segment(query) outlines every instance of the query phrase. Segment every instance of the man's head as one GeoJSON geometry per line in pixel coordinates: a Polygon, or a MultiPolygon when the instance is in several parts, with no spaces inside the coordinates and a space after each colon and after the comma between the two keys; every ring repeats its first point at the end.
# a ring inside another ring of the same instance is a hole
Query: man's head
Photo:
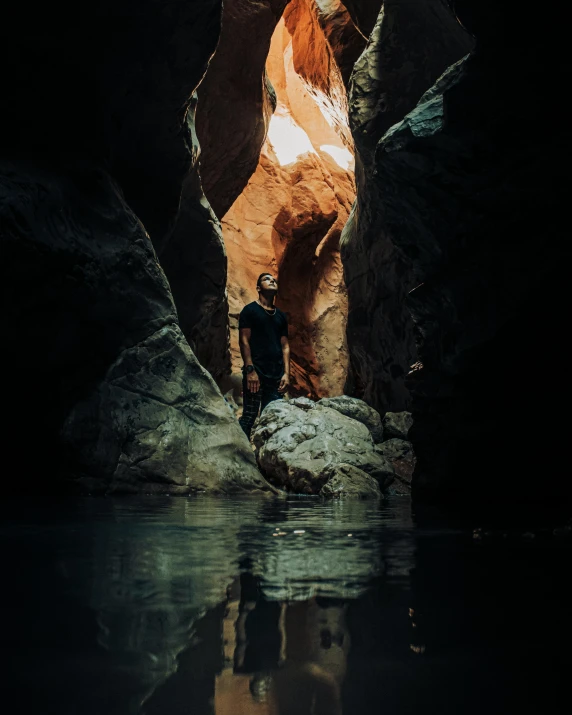
{"type": "Polygon", "coordinates": [[[272,294],[276,294],[278,287],[277,280],[269,273],[261,273],[257,280],[257,289],[259,293],[264,293],[265,295],[272,294]]]}

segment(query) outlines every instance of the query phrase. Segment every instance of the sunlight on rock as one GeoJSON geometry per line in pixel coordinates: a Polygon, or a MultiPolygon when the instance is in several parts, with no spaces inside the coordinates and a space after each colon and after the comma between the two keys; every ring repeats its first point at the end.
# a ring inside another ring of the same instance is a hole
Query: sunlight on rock
{"type": "Polygon", "coordinates": [[[295,162],[297,158],[307,153],[312,153],[317,154],[307,134],[293,119],[289,114],[279,112],[273,115],[270,121],[268,133],[268,138],[276,154],[281,167],[295,162]]]}
{"type": "Polygon", "coordinates": [[[330,155],[340,167],[346,170],[354,170],[354,157],[350,151],[343,147],[331,145],[320,145],[320,150],[330,155]]]}

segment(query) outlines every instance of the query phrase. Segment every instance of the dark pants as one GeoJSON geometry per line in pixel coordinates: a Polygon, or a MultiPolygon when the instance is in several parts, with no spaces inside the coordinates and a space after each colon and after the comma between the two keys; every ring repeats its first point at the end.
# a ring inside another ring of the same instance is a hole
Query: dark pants
{"type": "Polygon", "coordinates": [[[247,384],[246,375],[243,376],[243,412],[239,422],[243,430],[249,439],[252,427],[259,413],[272,401],[280,399],[283,397],[277,390],[281,379],[270,379],[259,375],[260,385],[258,392],[254,393],[249,390],[247,384]]]}

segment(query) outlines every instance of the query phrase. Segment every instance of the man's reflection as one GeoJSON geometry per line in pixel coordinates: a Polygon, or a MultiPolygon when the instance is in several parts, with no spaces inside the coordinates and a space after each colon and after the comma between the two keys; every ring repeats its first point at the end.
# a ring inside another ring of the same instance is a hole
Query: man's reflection
{"type": "MultiPolygon", "coordinates": [[[[315,618],[316,604],[314,600],[289,604],[285,611],[286,659],[282,667],[275,671],[270,689],[269,710],[270,715],[341,715],[340,685],[335,676],[320,663],[320,649],[329,650],[332,640],[327,629],[320,628],[319,620],[315,618]]],[[[346,669],[342,667],[337,670],[342,678],[346,669]]]]}
{"type": "Polygon", "coordinates": [[[341,715],[340,686],[345,674],[349,641],[345,627],[345,606],[338,603],[312,599],[303,602],[283,603],[269,601],[261,591],[258,581],[249,573],[243,573],[240,579],[240,596],[235,626],[236,640],[233,670],[237,696],[242,675],[249,674],[250,708],[240,708],[241,712],[264,713],[271,715],[341,715]]]}

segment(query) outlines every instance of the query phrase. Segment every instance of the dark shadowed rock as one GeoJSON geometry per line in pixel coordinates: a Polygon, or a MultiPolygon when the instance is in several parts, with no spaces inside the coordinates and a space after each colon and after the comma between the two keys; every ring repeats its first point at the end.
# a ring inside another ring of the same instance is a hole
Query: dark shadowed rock
{"type": "Polygon", "coordinates": [[[381,444],[376,446],[376,451],[388,460],[394,471],[396,478],[410,490],[412,477],[416,462],[414,451],[411,443],[402,439],[392,438],[381,444]]]}
{"type": "MultiPolygon", "coordinates": [[[[422,95],[448,66],[459,59],[471,49],[473,41],[442,0],[386,0],[378,17],[367,47],[357,62],[351,80],[349,108],[350,124],[357,152],[356,163],[357,200],[341,237],[341,249],[349,300],[347,333],[350,356],[350,370],[345,392],[361,397],[383,414],[387,410],[399,411],[409,407],[409,398],[405,377],[416,356],[413,325],[405,302],[407,294],[418,283],[412,268],[415,250],[405,251],[396,246],[387,230],[387,213],[381,210],[380,195],[394,193],[391,180],[380,180],[375,162],[376,147],[384,133],[414,107],[422,95]]],[[[353,2],[347,9],[368,10],[374,18],[375,3],[353,2]]],[[[405,224],[412,221],[406,212],[395,217],[405,224]]]]}
{"type": "Polygon", "coordinates": [[[331,498],[381,498],[382,494],[378,482],[372,477],[362,470],[352,465],[343,463],[328,468],[327,472],[330,476],[327,482],[322,488],[320,492],[320,496],[331,498]]]}
{"type": "Polygon", "coordinates": [[[318,404],[335,410],[347,416],[364,424],[370,432],[375,443],[381,442],[383,438],[383,431],[381,418],[378,412],[367,404],[362,400],[345,395],[341,396],[321,399],[318,404]]]}
{"type": "Polygon", "coordinates": [[[10,301],[4,313],[5,325],[18,352],[18,368],[27,381],[6,387],[15,412],[8,434],[12,448],[28,455],[28,465],[44,462],[40,471],[30,469],[26,476],[31,485],[40,477],[49,482],[43,487],[56,489],[53,473],[90,491],[170,492],[187,493],[201,490],[219,492],[269,488],[257,470],[246,438],[228,409],[212,378],[195,358],[179,328],[169,287],[144,228],[123,200],[116,184],[100,169],[68,164],[63,173],[38,168],[26,162],[0,162],[0,214],[4,255],[10,270],[2,276],[4,286],[17,282],[20,299],[10,301]],[[28,434],[21,428],[32,400],[38,401],[35,420],[34,450],[30,452],[28,434]]]}
{"type": "Polygon", "coordinates": [[[375,451],[370,432],[364,424],[320,404],[308,411],[299,408],[286,401],[276,401],[269,404],[262,413],[252,438],[260,468],[271,482],[285,489],[296,493],[317,494],[332,476],[331,467],[340,464],[350,464],[365,472],[378,481],[382,490],[393,480],[393,471],[387,460],[375,451]]]}
{"type": "Polygon", "coordinates": [[[393,438],[397,438],[401,440],[407,440],[409,431],[413,423],[411,413],[404,411],[402,412],[387,412],[384,416],[382,420],[384,440],[388,440],[393,438]]]}

